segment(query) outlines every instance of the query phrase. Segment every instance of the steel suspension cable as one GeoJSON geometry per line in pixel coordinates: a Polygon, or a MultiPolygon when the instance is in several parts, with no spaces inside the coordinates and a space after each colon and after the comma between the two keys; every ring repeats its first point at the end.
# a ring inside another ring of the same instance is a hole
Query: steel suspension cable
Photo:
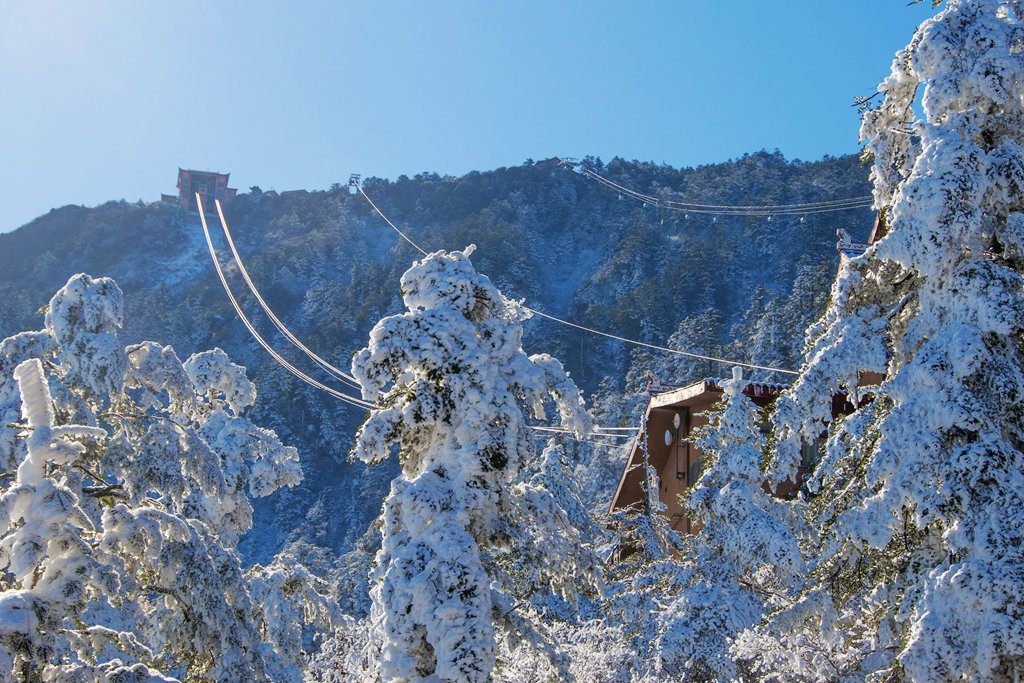
{"type": "Polygon", "coordinates": [[[217,258],[208,227],[200,194],[196,192],[196,199],[200,217],[209,251],[219,278],[224,289],[231,303],[239,317],[252,336],[277,362],[291,373],[306,383],[327,393],[336,399],[356,407],[367,409],[372,408],[372,404],[360,398],[356,398],[323,384],[304,373],[278,354],[259,334],[245,315],[232,292],[217,258]]]}
{"type": "MultiPolygon", "coordinates": [[[[730,360],[666,347],[642,342],[581,325],[544,313],[534,308],[523,305],[525,310],[558,323],[601,336],[623,342],[664,352],[705,361],[724,363],[729,365],[794,375],[800,374],[795,371],[730,360]]],[[[422,254],[427,255],[426,251],[417,244],[388,219],[367,194],[361,184],[356,184],[362,195],[382,218],[391,227],[404,239],[422,254]]]]}
{"type": "Polygon", "coordinates": [[[275,326],[290,342],[304,353],[318,365],[334,377],[356,389],[361,389],[356,379],[351,375],[334,366],[322,358],[307,347],[298,339],[292,333],[278,318],[263,299],[249,275],[243,263],[234,243],[222,210],[219,200],[214,200],[224,234],[235,261],[244,280],[264,312],[268,316],[275,326]]]}
{"type": "Polygon", "coordinates": [[[634,199],[672,210],[724,215],[794,215],[840,211],[852,209],[869,208],[873,201],[873,197],[869,195],[840,199],[800,203],[757,205],[732,205],[710,204],[667,199],[643,193],[615,182],[587,168],[577,165],[581,174],[634,199]]]}
{"type": "Polygon", "coordinates": [[[402,231],[386,216],[382,212],[365,192],[361,183],[356,185],[362,195],[383,220],[403,238],[423,255],[426,256],[428,253],[402,231]]]}

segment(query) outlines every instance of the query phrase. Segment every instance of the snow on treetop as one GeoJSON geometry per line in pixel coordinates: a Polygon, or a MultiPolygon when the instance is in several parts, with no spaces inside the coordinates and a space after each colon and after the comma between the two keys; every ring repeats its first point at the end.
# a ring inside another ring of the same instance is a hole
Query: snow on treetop
{"type": "Polygon", "coordinates": [[[123,321],[123,294],[111,278],[93,278],[85,274],[78,274],[69,279],[68,283],[51,298],[45,317],[45,324],[59,346],[58,360],[71,382],[82,386],[91,398],[116,395],[123,384],[128,362],[123,348],[115,336],[123,321]]]}
{"type": "MultiPolygon", "coordinates": [[[[371,577],[374,582],[371,633],[380,643],[380,676],[386,680],[490,680],[496,656],[492,613],[504,598],[488,576],[484,554],[505,543],[504,535],[529,510],[553,510],[540,489],[510,486],[535,455],[533,436],[525,421],[524,408],[541,417],[546,400],[556,403],[563,426],[585,434],[593,425],[577,389],[556,359],[546,355],[527,356],[522,349],[521,309],[507,300],[468,260],[472,247],[460,252],[434,252],[412,266],[400,279],[407,312],[382,319],[371,332],[368,346],[353,356],[352,372],[361,385],[364,398],[377,404],[357,435],[353,455],[369,462],[383,460],[397,447],[403,467],[384,506],[382,545],[371,577]],[[519,497],[530,499],[517,506],[519,497]]],[[[552,568],[552,583],[563,583],[594,573],[567,559],[562,568],[552,568]]]]}
{"type": "Polygon", "coordinates": [[[93,278],[83,272],[71,277],[64,287],[51,298],[45,317],[45,325],[52,330],[58,342],[64,342],[80,332],[87,332],[95,334],[114,332],[122,326],[124,306],[122,291],[110,277],[93,278]]]}
{"type": "Polygon", "coordinates": [[[428,255],[413,265],[401,278],[403,302],[409,311],[445,308],[454,309],[468,319],[477,321],[496,316],[502,316],[505,312],[505,299],[487,276],[477,273],[468,258],[475,250],[475,245],[470,245],[462,251],[446,252],[442,250],[428,255]]]}
{"type": "Polygon", "coordinates": [[[196,394],[206,397],[216,408],[223,404],[236,413],[253,404],[256,398],[256,388],[246,377],[244,368],[231,362],[226,353],[220,347],[215,349],[195,354],[184,363],[184,368],[195,387],[196,394]]]}

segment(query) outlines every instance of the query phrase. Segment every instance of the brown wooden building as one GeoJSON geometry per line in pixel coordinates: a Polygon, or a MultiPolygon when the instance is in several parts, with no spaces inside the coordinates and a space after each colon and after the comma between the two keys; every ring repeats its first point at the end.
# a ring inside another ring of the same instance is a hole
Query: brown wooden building
{"type": "MultiPolygon", "coordinates": [[[[670,519],[672,528],[683,533],[696,533],[699,529],[691,523],[679,502],[679,497],[701,477],[702,450],[693,443],[693,432],[709,421],[703,414],[717,409],[724,392],[717,380],[706,379],[699,382],[652,395],[646,412],[647,428],[646,445],[650,463],[659,476],[658,500],[667,507],[664,512],[670,519]]],[[[609,508],[610,512],[643,505],[644,493],[642,433],[638,433],[609,508]]],[[[802,477],[813,466],[820,441],[804,445],[797,481],[780,483],[773,494],[788,499],[796,494],[802,477]]],[[[785,385],[749,383],[742,392],[762,409],[771,405],[785,389],[785,385]]],[[[845,392],[832,395],[832,418],[850,414],[856,409],[845,392]]],[[[877,373],[863,372],[859,378],[858,387],[878,386],[885,377],[877,373]]],[[[861,397],[860,406],[873,400],[872,394],[868,393],[861,397]]],[[[771,492],[766,481],[765,489],[771,492]]]]}
{"type": "MultiPolygon", "coordinates": [[[[666,506],[664,513],[670,518],[672,528],[683,533],[696,533],[697,529],[683,510],[678,498],[701,477],[701,449],[692,443],[693,431],[709,422],[701,413],[713,411],[725,393],[715,379],[707,379],[683,387],[667,388],[653,375],[647,378],[654,391],[645,415],[647,423],[646,448],[650,463],[659,476],[658,500],[666,506]]],[[[643,434],[639,433],[625,465],[616,491],[610,504],[609,512],[640,505],[644,502],[643,447],[643,434]]],[[[774,402],[784,389],[783,385],[749,383],[742,392],[762,409],[774,402]]],[[[776,489],[775,495],[789,497],[795,494],[800,484],[800,479],[813,463],[818,447],[818,443],[805,445],[797,482],[785,482],[776,489]]],[[[857,254],[883,237],[889,231],[884,210],[878,213],[867,244],[851,244],[861,249],[852,252],[857,254]]],[[[832,396],[832,418],[851,413],[856,409],[844,392],[832,396]]],[[[865,371],[858,376],[858,387],[877,386],[884,380],[884,375],[865,371]]],[[[861,405],[873,399],[868,395],[861,398],[861,405]]],[[[838,249],[847,256],[852,255],[843,250],[842,237],[838,249]]]]}
{"type": "MultiPolygon", "coordinates": [[[[666,507],[664,514],[670,518],[672,528],[683,533],[696,532],[677,498],[697,481],[701,474],[701,449],[692,443],[692,432],[709,421],[703,414],[714,409],[723,397],[723,390],[716,380],[708,379],[652,396],[646,412],[647,429],[646,448],[650,463],[659,476],[658,498],[666,507]]],[[[636,438],[610,506],[610,512],[642,504],[644,499],[643,452],[642,432],[636,438]]],[[[762,408],[772,403],[785,388],[781,385],[750,383],[743,392],[762,408]]]]}

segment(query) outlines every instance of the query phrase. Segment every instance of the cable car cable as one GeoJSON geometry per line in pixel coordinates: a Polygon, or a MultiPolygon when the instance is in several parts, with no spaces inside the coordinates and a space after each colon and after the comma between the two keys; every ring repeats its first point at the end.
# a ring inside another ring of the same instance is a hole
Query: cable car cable
{"type": "MultiPolygon", "coordinates": [[[[647,343],[604,332],[555,317],[528,306],[522,305],[525,310],[558,323],[598,335],[631,344],[700,360],[723,363],[730,365],[794,375],[800,374],[795,371],[729,360],[665,347],[647,343]]],[[[424,255],[428,253],[418,245],[389,220],[366,193],[361,183],[358,187],[361,194],[384,220],[390,226],[403,238],[424,255]]]]}
{"type": "Polygon", "coordinates": [[[362,399],[355,398],[321,383],[304,373],[278,354],[259,334],[245,315],[232,292],[217,258],[205,217],[201,196],[196,192],[197,204],[202,225],[211,257],[222,285],[233,307],[243,323],[253,337],[277,362],[294,375],[311,386],[320,389],[335,398],[353,406],[361,408],[372,408],[374,405],[362,399]]]}
{"type": "Polygon", "coordinates": [[[759,205],[730,205],[708,204],[667,199],[653,195],[645,194],[617,183],[574,161],[566,161],[562,163],[580,169],[579,173],[617,191],[622,195],[626,195],[645,203],[672,210],[703,214],[752,216],[797,215],[869,208],[873,203],[873,197],[869,195],[849,198],[800,203],[759,205]]]}
{"type": "Polygon", "coordinates": [[[235,261],[244,280],[261,307],[277,328],[291,343],[302,351],[313,361],[330,374],[356,389],[361,389],[359,383],[352,375],[337,368],[312,351],[293,335],[289,329],[280,321],[263,299],[249,275],[235,246],[220,204],[219,200],[214,200],[223,231],[235,261]]]}

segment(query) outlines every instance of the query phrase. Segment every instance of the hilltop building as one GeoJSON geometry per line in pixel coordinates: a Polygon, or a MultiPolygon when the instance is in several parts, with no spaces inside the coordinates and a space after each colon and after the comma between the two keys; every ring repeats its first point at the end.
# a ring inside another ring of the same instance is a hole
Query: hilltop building
{"type": "Polygon", "coordinates": [[[162,201],[177,204],[187,211],[198,211],[194,194],[199,193],[205,207],[212,207],[214,200],[218,200],[224,205],[236,196],[237,189],[228,187],[230,173],[221,173],[183,169],[179,168],[177,184],[178,192],[177,196],[162,194],[162,201]]]}

